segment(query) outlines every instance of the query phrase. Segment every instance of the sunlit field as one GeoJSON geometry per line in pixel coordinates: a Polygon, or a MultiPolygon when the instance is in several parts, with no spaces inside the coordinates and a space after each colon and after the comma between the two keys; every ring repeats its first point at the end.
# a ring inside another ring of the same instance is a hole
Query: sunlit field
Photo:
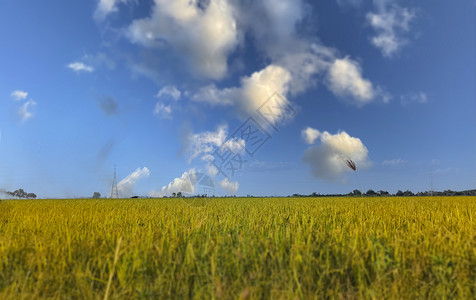
{"type": "Polygon", "coordinates": [[[28,299],[41,298],[64,299],[141,299],[145,298],[250,299],[262,298],[287,299],[339,298],[410,299],[421,298],[440,299],[451,298],[472,299],[476,298],[476,197],[454,197],[356,198],[220,198],[189,200],[173,199],[27,200],[0,200],[0,299],[28,299]]]}

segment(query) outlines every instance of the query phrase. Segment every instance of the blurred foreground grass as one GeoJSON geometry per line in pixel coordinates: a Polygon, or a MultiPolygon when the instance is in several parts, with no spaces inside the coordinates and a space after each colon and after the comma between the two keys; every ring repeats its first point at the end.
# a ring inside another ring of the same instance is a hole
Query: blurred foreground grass
{"type": "Polygon", "coordinates": [[[187,203],[180,199],[14,200],[0,201],[0,299],[52,298],[57,299],[104,299],[110,277],[109,299],[178,298],[216,299],[261,298],[285,299],[338,298],[412,299],[417,298],[443,299],[448,298],[474,299],[476,295],[476,197],[457,197],[405,198],[212,198],[208,203],[201,200],[187,203]],[[117,262],[113,264],[117,249],[117,262]]]}

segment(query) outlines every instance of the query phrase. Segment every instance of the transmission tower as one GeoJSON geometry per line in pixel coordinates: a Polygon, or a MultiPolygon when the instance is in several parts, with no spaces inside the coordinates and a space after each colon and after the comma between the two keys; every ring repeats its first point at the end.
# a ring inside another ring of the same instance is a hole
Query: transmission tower
{"type": "Polygon", "coordinates": [[[119,198],[117,184],[116,170],[116,166],[114,166],[114,175],[113,179],[111,192],[110,197],[111,198],[119,198]]]}

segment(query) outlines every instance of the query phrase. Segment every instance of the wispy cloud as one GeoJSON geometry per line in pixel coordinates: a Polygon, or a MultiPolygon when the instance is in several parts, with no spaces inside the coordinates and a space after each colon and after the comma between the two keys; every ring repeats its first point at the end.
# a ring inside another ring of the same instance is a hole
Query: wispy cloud
{"type": "Polygon", "coordinates": [[[378,11],[369,13],[366,16],[368,22],[374,30],[376,35],[370,38],[373,45],[381,50],[384,57],[391,57],[409,42],[404,36],[410,29],[410,24],[416,15],[414,11],[408,8],[403,8],[396,5],[389,6],[387,3],[381,3],[378,7],[378,11]]]}
{"type": "Polygon", "coordinates": [[[160,102],[157,102],[154,108],[153,113],[155,115],[165,119],[169,119],[172,118],[172,109],[171,105],[166,105],[160,102]]]}
{"type": "Polygon", "coordinates": [[[382,165],[387,166],[392,166],[401,165],[407,163],[407,161],[400,158],[395,158],[397,159],[385,160],[382,163],[382,165]]]}
{"type": "Polygon", "coordinates": [[[180,100],[181,94],[180,90],[176,87],[172,85],[166,85],[168,86],[164,86],[157,94],[156,97],[159,98],[170,98],[176,101],[180,100]]]}
{"type": "Polygon", "coordinates": [[[146,167],[141,168],[143,169],[139,168],[137,169],[119,182],[117,186],[119,195],[121,197],[128,197],[132,196],[134,185],[140,180],[144,178],[147,178],[150,174],[150,170],[146,167]]]}
{"type": "Polygon", "coordinates": [[[189,155],[189,161],[201,156],[203,160],[208,161],[210,154],[221,147],[225,147],[234,153],[240,152],[244,151],[245,145],[245,141],[242,139],[228,139],[228,126],[224,125],[220,125],[215,131],[207,131],[199,133],[188,133],[185,139],[186,146],[185,144],[186,151],[189,155]]]}
{"type": "Polygon", "coordinates": [[[93,72],[94,70],[94,68],[81,62],[73,62],[69,64],[68,63],[67,67],[76,72],[93,72]]]}
{"type": "Polygon", "coordinates": [[[22,121],[25,121],[33,117],[33,113],[30,111],[31,107],[36,106],[37,103],[31,99],[26,102],[19,108],[18,113],[19,116],[22,121]]]}
{"type": "Polygon", "coordinates": [[[94,17],[97,21],[101,21],[105,18],[110,14],[117,11],[117,5],[122,2],[125,3],[131,0],[99,0],[96,9],[94,13],[94,17]]]}
{"type": "Polygon", "coordinates": [[[400,99],[401,104],[404,106],[408,105],[412,103],[417,103],[424,104],[428,102],[428,97],[426,93],[422,92],[418,92],[416,93],[408,93],[410,94],[401,95],[400,99]]]}
{"type": "Polygon", "coordinates": [[[12,98],[18,101],[26,99],[28,95],[28,93],[24,91],[20,90],[14,90],[10,95],[12,98]]]}

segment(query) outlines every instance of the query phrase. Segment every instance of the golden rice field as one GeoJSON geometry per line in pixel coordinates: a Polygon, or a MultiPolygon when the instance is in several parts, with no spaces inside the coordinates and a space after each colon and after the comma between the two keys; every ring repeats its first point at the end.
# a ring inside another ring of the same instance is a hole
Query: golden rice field
{"type": "Polygon", "coordinates": [[[256,299],[261,298],[286,299],[476,299],[476,197],[458,197],[358,198],[213,198],[209,201],[199,200],[188,203],[180,199],[18,200],[0,201],[0,299],[185,299],[256,299]]]}

